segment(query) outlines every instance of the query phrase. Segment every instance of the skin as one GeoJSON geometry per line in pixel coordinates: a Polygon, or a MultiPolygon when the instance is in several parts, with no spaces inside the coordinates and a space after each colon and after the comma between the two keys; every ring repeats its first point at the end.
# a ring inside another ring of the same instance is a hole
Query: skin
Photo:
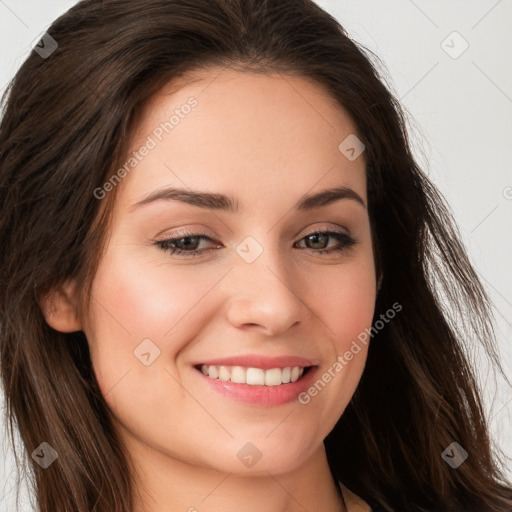
{"type": "Polygon", "coordinates": [[[364,154],[351,162],[337,149],[340,143],[357,129],[347,113],[318,85],[302,77],[212,69],[188,83],[170,83],[147,103],[132,139],[132,151],[141,147],[155,128],[194,95],[199,104],[119,183],[111,235],[94,281],[88,319],[80,324],[71,307],[70,289],[63,291],[46,320],[61,331],[83,329],[88,339],[94,370],[120,435],[136,465],[139,488],[134,512],[214,511],[279,512],[345,509],[327,464],[323,441],[347,407],[361,376],[368,351],[365,346],[306,406],[295,401],[272,407],[250,405],[227,398],[206,385],[191,364],[195,361],[242,354],[295,355],[320,360],[319,378],[348,350],[358,334],[371,326],[376,294],[376,279],[368,209],[354,200],[345,199],[301,213],[293,207],[302,196],[333,187],[349,187],[367,203],[364,154]],[[208,210],[176,201],[161,200],[133,208],[135,204],[165,185],[225,194],[238,199],[240,213],[208,210]],[[200,242],[201,255],[194,258],[170,254],[155,245],[156,240],[181,234],[182,229],[211,237],[200,242]],[[316,246],[305,236],[329,229],[345,229],[358,240],[355,246],[329,254],[314,253],[319,249],[340,245],[332,236],[316,246]],[[143,339],[151,339],[161,354],[147,367],[133,353],[143,339]],[[250,265],[235,250],[250,235],[264,250],[250,265]],[[263,454],[251,469],[242,464],[236,454],[249,441],[263,454]]]}

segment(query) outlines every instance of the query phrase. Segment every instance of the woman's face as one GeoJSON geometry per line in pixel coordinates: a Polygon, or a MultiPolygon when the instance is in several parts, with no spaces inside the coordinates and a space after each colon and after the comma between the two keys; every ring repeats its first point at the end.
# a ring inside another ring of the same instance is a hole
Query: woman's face
{"type": "Polygon", "coordinates": [[[124,172],[120,172],[111,237],[94,280],[86,333],[98,382],[131,453],[150,454],[231,473],[277,473],[295,469],[318,451],[352,397],[365,365],[367,346],[359,342],[357,353],[352,342],[372,323],[376,290],[375,272],[367,204],[364,154],[354,144],[355,125],[319,86],[299,77],[245,73],[218,69],[205,73],[201,79],[163,90],[149,101],[137,129],[124,172]],[[327,189],[339,189],[337,193],[308,200],[327,189]]]}

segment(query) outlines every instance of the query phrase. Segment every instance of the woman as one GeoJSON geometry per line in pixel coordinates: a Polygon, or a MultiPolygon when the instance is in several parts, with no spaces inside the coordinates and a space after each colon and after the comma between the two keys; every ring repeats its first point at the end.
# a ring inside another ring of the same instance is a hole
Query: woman
{"type": "Polygon", "coordinates": [[[332,17],[308,0],[83,0],[56,21],[10,85],[0,131],[1,253],[1,366],[11,429],[16,422],[33,470],[37,503],[41,511],[95,511],[262,510],[507,511],[512,507],[512,492],[493,453],[475,379],[461,340],[483,343],[497,365],[486,295],[460,243],[443,199],[412,158],[401,110],[365,54],[332,17]],[[461,314],[468,324],[455,324],[461,314]]]}

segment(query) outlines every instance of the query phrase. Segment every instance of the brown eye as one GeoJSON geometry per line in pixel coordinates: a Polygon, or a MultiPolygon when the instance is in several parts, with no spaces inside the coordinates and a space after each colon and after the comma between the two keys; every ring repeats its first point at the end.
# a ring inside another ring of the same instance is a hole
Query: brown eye
{"type": "Polygon", "coordinates": [[[305,236],[302,240],[306,241],[307,248],[316,253],[329,253],[346,249],[353,246],[357,243],[356,239],[347,233],[339,231],[322,231],[318,232],[315,232],[305,236]],[[327,249],[330,238],[333,238],[338,241],[338,245],[327,249]]]}
{"type": "Polygon", "coordinates": [[[180,236],[170,238],[156,242],[156,245],[165,251],[175,254],[194,257],[209,249],[198,249],[199,245],[202,240],[213,241],[210,237],[204,234],[194,233],[181,233],[180,236]]]}

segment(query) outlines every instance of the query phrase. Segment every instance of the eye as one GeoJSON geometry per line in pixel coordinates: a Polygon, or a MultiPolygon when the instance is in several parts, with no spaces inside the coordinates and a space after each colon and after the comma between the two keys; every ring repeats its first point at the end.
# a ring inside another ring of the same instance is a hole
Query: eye
{"type": "Polygon", "coordinates": [[[307,235],[301,239],[312,245],[314,247],[307,247],[317,254],[323,254],[342,251],[355,245],[357,242],[355,238],[346,232],[342,231],[318,231],[307,235]],[[326,242],[330,239],[334,239],[338,241],[338,245],[327,249],[325,248],[326,242]]]}
{"type": "Polygon", "coordinates": [[[178,236],[162,240],[156,242],[156,245],[165,251],[175,254],[187,256],[195,256],[209,249],[198,250],[201,241],[205,240],[213,241],[212,238],[202,233],[181,232],[178,236]]]}
{"type": "MultiPolygon", "coordinates": [[[[294,246],[304,240],[310,246],[305,248],[315,254],[325,254],[343,251],[355,245],[357,241],[353,236],[343,231],[334,231],[317,231],[310,233],[294,244],[294,246]],[[337,240],[338,244],[333,247],[327,248],[329,239],[337,240]]],[[[214,248],[208,248],[198,249],[202,241],[214,241],[211,237],[203,233],[182,232],[177,236],[154,242],[159,248],[172,254],[176,254],[182,256],[195,257],[206,251],[214,250],[214,248]]],[[[217,245],[217,249],[223,247],[217,245]]]]}

